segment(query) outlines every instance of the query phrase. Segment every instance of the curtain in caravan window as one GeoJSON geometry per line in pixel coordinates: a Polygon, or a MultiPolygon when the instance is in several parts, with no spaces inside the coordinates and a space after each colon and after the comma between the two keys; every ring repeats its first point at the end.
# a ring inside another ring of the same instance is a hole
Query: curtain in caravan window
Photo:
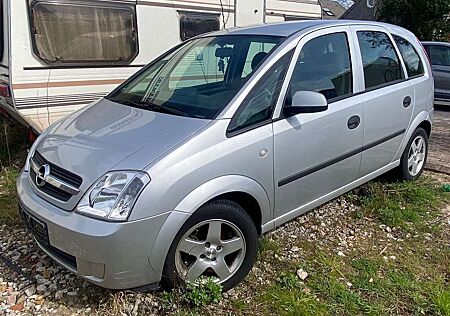
{"type": "Polygon", "coordinates": [[[137,53],[137,37],[135,27],[135,21],[134,8],[130,6],[117,7],[68,4],[54,4],[39,2],[34,2],[32,6],[32,28],[35,52],[45,63],[60,63],[64,64],[71,63],[130,63],[137,53]]]}

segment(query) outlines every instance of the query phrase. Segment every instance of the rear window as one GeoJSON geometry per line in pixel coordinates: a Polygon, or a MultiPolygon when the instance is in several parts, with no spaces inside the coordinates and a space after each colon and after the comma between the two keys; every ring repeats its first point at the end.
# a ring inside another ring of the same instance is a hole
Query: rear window
{"type": "Polygon", "coordinates": [[[67,2],[63,4],[35,1],[31,2],[31,27],[34,53],[46,63],[51,64],[77,64],[90,63],[126,64],[131,62],[138,53],[137,32],[135,18],[135,7],[130,5],[115,5],[107,2],[93,1],[89,4],[85,4],[77,2],[67,2]]]}
{"type": "Polygon", "coordinates": [[[424,74],[424,70],[422,61],[417,52],[411,43],[405,39],[399,36],[393,35],[394,39],[399,49],[406,66],[408,75],[410,77],[419,76],[424,74]]]}
{"type": "Polygon", "coordinates": [[[357,33],[364,69],[365,85],[366,89],[371,89],[381,87],[404,78],[400,62],[393,45],[387,34],[382,32],[368,31],[362,31],[357,33]]]}

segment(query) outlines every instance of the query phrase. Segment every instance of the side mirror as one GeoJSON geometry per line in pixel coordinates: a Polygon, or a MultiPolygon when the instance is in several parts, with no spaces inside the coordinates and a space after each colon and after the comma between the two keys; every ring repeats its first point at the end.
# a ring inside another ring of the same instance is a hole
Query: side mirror
{"type": "Polygon", "coordinates": [[[287,117],[302,113],[314,113],[326,111],[328,108],[328,103],[326,97],[322,94],[317,92],[311,91],[298,91],[293,95],[292,100],[292,105],[283,108],[284,115],[287,117]]]}

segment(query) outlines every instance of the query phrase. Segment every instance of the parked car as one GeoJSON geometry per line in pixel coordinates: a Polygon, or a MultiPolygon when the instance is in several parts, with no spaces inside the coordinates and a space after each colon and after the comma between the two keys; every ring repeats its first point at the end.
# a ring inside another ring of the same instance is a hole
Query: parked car
{"type": "Polygon", "coordinates": [[[184,281],[195,283],[201,277],[211,277],[228,291],[247,275],[255,261],[258,236],[396,167],[402,179],[413,180],[419,177],[426,162],[433,115],[433,83],[431,69],[424,52],[413,34],[399,27],[372,22],[332,21],[304,21],[240,28],[197,37],[170,50],[152,62],[103,99],[59,121],[42,133],[30,150],[26,165],[17,181],[20,211],[40,247],[57,262],[87,280],[102,287],[121,289],[163,284],[169,287],[184,281]]]}
{"type": "Polygon", "coordinates": [[[435,104],[442,105],[450,105],[450,43],[438,42],[423,42],[423,46],[424,46],[427,52],[431,62],[432,70],[435,80],[435,104]]]}

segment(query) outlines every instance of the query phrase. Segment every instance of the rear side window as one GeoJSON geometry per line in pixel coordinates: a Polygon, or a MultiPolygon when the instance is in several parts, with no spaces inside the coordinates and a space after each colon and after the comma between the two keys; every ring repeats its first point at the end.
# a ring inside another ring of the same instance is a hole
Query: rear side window
{"type": "Polygon", "coordinates": [[[432,65],[441,66],[450,66],[450,47],[435,45],[429,45],[427,48],[431,61],[432,65]]]}
{"type": "Polygon", "coordinates": [[[375,88],[403,79],[403,74],[399,60],[393,45],[387,34],[381,32],[369,31],[356,32],[357,33],[364,69],[365,85],[366,89],[370,89],[375,88]]]}
{"type": "Polygon", "coordinates": [[[219,15],[212,14],[196,13],[181,13],[180,22],[180,36],[182,41],[184,41],[201,34],[220,30],[220,26],[219,15]]]}
{"type": "Polygon", "coordinates": [[[424,70],[422,61],[417,52],[411,43],[405,39],[399,36],[393,35],[394,39],[399,49],[406,66],[408,75],[410,77],[419,76],[424,74],[424,70]]]}
{"type": "Polygon", "coordinates": [[[352,93],[353,81],[348,41],[345,33],[335,33],[318,37],[307,42],[302,49],[296,64],[292,77],[286,101],[287,106],[291,105],[292,96],[299,91],[313,91],[321,93],[329,100],[348,95],[352,93]]]}
{"type": "Polygon", "coordinates": [[[89,5],[77,2],[66,2],[62,4],[39,1],[32,1],[31,6],[31,32],[35,54],[48,64],[90,64],[94,63],[125,64],[130,63],[138,53],[137,33],[135,19],[135,7],[130,5],[123,5],[117,6],[99,1],[92,1],[89,5]]]}

